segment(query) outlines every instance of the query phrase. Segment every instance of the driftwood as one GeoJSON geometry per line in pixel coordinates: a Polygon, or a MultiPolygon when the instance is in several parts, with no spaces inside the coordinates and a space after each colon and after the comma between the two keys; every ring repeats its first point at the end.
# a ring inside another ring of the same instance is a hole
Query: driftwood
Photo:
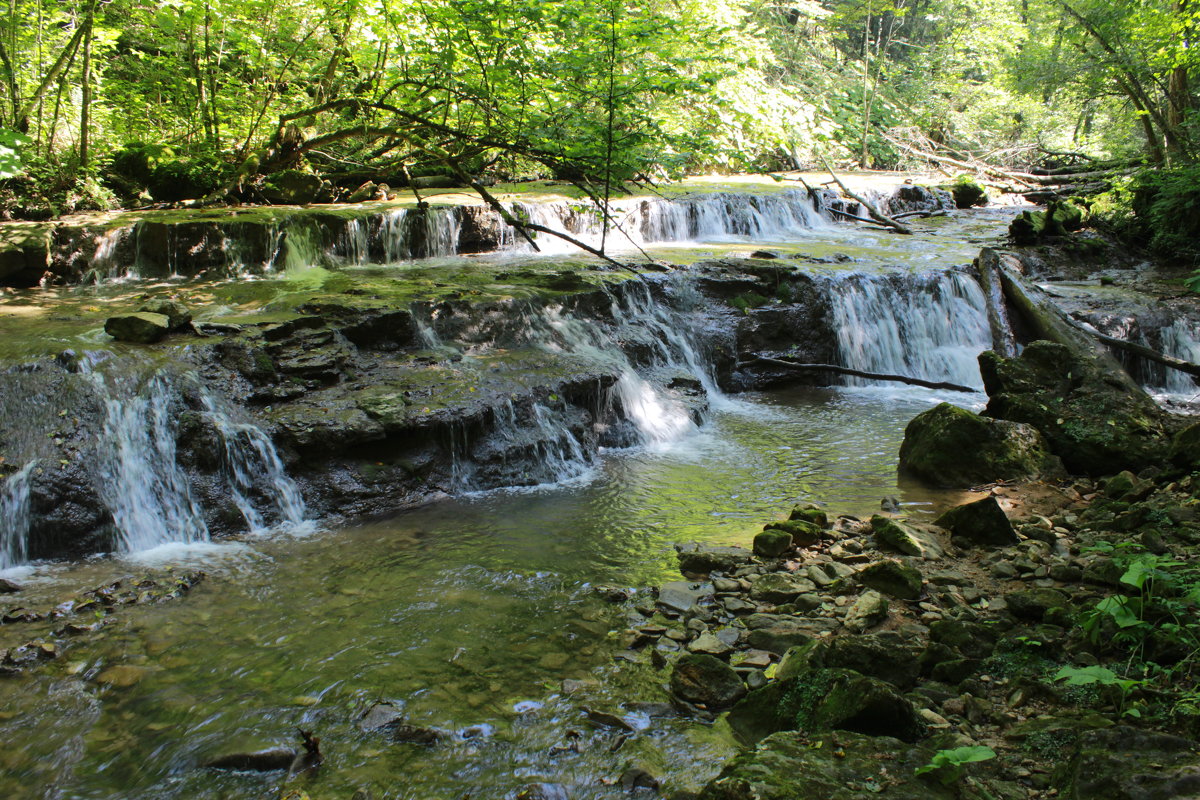
{"type": "Polygon", "coordinates": [[[1111,347],[1134,354],[1143,358],[1196,377],[1200,377],[1200,366],[1191,362],[1164,354],[1143,345],[1109,336],[1082,324],[1066,316],[1067,322],[1082,332],[1111,347]]]}
{"type": "Polygon", "coordinates": [[[869,379],[901,383],[934,389],[976,393],[978,389],[949,382],[930,381],[909,376],[869,372],[836,365],[823,364],[803,363],[757,355],[754,362],[764,363],[802,371],[825,371],[869,379]]]}
{"type": "Polygon", "coordinates": [[[828,211],[837,216],[862,223],[875,226],[886,229],[891,229],[890,227],[869,218],[865,218],[836,209],[829,208],[828,211]]]}
{"type": "Polygon", "coordinates": [[[911,235],[913,231],[896,220],[881,213],[873,204],[849,190],[833,171],[826,160],[821,159],[825,166],[834,181],[846,195],[858,202],[878,224],[892,229],[901,234],[911,235]]]}

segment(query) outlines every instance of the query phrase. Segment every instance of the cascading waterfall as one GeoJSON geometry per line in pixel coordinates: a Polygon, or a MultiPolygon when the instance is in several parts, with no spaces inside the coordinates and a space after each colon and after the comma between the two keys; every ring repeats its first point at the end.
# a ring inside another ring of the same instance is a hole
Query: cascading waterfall
{"type": "MultiPolygon", "coordinates": [[[[830,279],[827,286],[841,357],[845,366],[872,372],[896,374],[982,387],[977,358],[980,352],[991,347],[991,334],[987,320],[985,298],[979,283],[966,273],[953,271],[912,276],[893,276],[856,274],[830,279]]],[[[871,380],[847,377],[848,385],[871,385],[871,380]]]]}
{"type": "MultiPolygon", "coordinates": [[[[108,380],[100,373],[92,373],[105,396],[105,419],[97,449],[96,483],[100,496],[113,518],[119,551],[133,553],[170,543],[189,544],[208,541],[211,536],[202,509],[187,474],[179,463],[176,443],[180,396],[175,380],[158,371],[135,392],[129,389],[125,380],[108,380]]],[[[201,389],[199,393],[204,417],[219,437],[222,482],[252,534],[275,528],[298,532],[306,527],[306,508],[297,486],[288,476],[270,438],[255,425],[237,421],[215,397],[201,389]]]]}
{"type": "Polygon", "coordinates": [[[38,462],[30,461],[21,469],[6,478],[0,485],[0,570],[6,569],[23,564],[28,560],[27,538],[30,522],[31,477],[38,462]]]}

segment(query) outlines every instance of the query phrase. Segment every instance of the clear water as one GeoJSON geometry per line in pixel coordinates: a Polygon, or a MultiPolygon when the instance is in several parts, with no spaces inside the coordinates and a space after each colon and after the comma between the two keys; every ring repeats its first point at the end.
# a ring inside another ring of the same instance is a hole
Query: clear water
{"type": "MultiPolygon", "coordinates": [[[[711,776],[732,746],[710,728],[675,717],[653,718],[620,705],[626,701],[664,702],[664,676],[644,667],[618,672],[610,665],[618,645],[606,632],[626,626],[621,610],[602,601],[589,588],[595,584],[644,585],[677,576],[671,544],[688,540],[746,544],[765,521],[782,517],[797,500],[817,500],[842,513],[870,514],[884,495],[897,495],[916,514],[956,499],[896,484],[895,456],[906,420],[943,397],[922,390],[807,390],[741,397],[716,412],[710,425],[668,447],[607,453],[592,482],[542,490],[500,492],[439,503],[379,522],[305,538],[252,539],[167,554],[168,560],[202,563],[211,576],[183,601],[122,610],[104,637],[79,644],[39,671],[0,682],[1,796],[17,798],[209,798],[272,797],[281,775],[221,774],[195,766],[215,754],[289,743],[296,726],[315,729],[328,757],[308,791],[316,798],[348,798],[365,787],[377,798],[500,797],[533,780],[564,784],[573,798],[622,798],[623,789],[608,785],[631,762],[645,765],[671,788],[694,788],[711,776]],[[413,723],[458,732],[479,725],[486,735],[426,746],[392,743],[354,727],[356,715],[380,698],[400,704],[413,723]],[[614,754],[616,734],[585,721],[582,706],[623,714],[639,730],[614,754]],[[94,678],[117,664],[145,670],[132,687],[105,686],[94,678]],[[550,756],[551,747],[568,744],[571,730],[581,732],[581,751],[550,756]],[[568,697],[558,689],[565,678],[586,682],[584,690],[568,697]]],[[[48,598],[142,568],[124,561],[100,560],[42,572],[28,592],[48,598]]],[[[30,638],[28,625],[0,627],[4,647],[30,638]]]]}

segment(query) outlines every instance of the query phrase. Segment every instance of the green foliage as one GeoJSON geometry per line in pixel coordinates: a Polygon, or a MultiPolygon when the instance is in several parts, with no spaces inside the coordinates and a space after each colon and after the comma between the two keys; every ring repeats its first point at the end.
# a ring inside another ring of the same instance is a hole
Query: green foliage
{"type": "Polygon", "coordinates": [[[1117,710],[1124,715],[1136,717],[1141,716],[1140,711],[1127,705],[1130,693],[1136,688],[1146,684],[1145,680],[1122,678],[1110,669],[1096,665],[1079,668],[1067,666],[1060,669],[1055,676],[1055,680],[1065,681],[1067,686],[1092,686],[1115,687],[1120,692],[1120,699],[1117,710]]]}
{"type": "Polygon", "coordinates": [[[748,313],[752,309],[758,308],[770,302],[769,298],[763,296],[757,293],[749,292],[734,297],[729,300],[729,304],[733,307],[744,313],[748,313]]]}
{"type": "MultiPolygon", "coordinates": [[[[1096,199],[1093,211],[1107,227],[1122,238],[1145,247],[1158,256],[1200,267],[1200,166],[1193,165],[1169,170],[1148,170],[1115,182],[1110,190],[1096,199]]],[[[1200,272],[1189,281],[1193,289],[1200,290],[1200,272]]]]}
{"type": "Polygon", "coordinates": [[[25,167],[22,156],[22,150],[32,144],[32,140],[28,136],[11,130],[0,128],[0,179],[4,179],[16,177],[22,174],[25,167]]]}
{"type": "Polygon", "coordinates": [[[966,765],[985,761],[995,758],[997,754],[991,748],[984,746],[966,746],[950,749],[939,750],[932,757],[929,763],[916,769],[914,774],[921,775],[932,773],[944,785],[948,785],[962,779],[966,765]]]}

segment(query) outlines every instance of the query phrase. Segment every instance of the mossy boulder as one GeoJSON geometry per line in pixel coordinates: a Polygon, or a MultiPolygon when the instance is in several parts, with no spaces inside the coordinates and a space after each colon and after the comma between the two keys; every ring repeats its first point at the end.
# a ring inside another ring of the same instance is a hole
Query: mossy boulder
{"type": "Polygon", "coordinates": [[[907,744],[895,738],[871,736],[853,733],[839,733],[837,746],[816,746],[810,738],[801,733],[785,731],[770,735],[754,749],[744,752],[726,764],[719,775],[707,784],[699,795],[699,800],[858,800],[877,796],[895,800],[983,800],[983,792],[959,783],[946,786],[935,780],[915,776],[915,771],[930,761],[934,747],[907,744]]]}
{"type": "Polygon", "coordinates": [[[927,729],[912,703],[890,684],[846,668],[806,668],[787,679],[778,679],[767,686],[750,692],[729,713],[727,721],[737,737],[746,744],[752,744],[772,733],[783,730],[800,730],[815,734],[836,730],[850,731],[875,736],[889,736],[911,742],[921,738],[927,729]]]}
{"type": "Polygon", "coordinates": [[[262,188],[262,194],[269,202],[293,205],[303,205],[315,202],[322,197],[325,188],[324,183],[320,176],[298,170],[285,170],[268,177],[262,188]]]}
{"type": "Polygon", "coordinates": [[[167,317],[170,330],[178,330],[192,321],[192,313],[183,303],[173,300],[162,298],[157,298],[148,301],[140,306],[137,311],[162,315],[167,317]]]}
{"type": "Polygon", "coordinates": [[[951,184],[945,187],[950,191],[957,208],[964,209],[979,206],[984,206],[988,204],[988,197],[985,188],[972,178],[964,175],[959,177],[951,184]]]}
{"type": "Polygon", "coordinates": [[[763,530],[786,532],[791,538],[792,542],[795,546],[803,548],[815,545],[821,538],[822,528],[814,523],[802,520],[788,520],[771,523],[765,526],[763,530]]]}
{"type": "Polygon", "coordinates": [[[765,558],[776,558],[780,556],[792,547],[792,535],[786,531],[775,529],[766,529],[754,536],[753,547],[754,553],[765,558]]]}
{"type": "Polygon", "coordinates": [[[1017,591],[1004,595],[1009,610],[1012,614],[1020,619],[1035,622],[1042,622],[1048,613],[1055,609],[1067,609],[1070,604],[1070,596],[1064,592],[1051,588],[1034,588],[1026,590],[1017,591]]]}
{"type": "Polygon", "coordinates": [[[949,530],[953,544],[962,546],[1006,547],[1017,544],[1019,539],[1010,522],[995,497],[990,495],[980,500],[958,506],[944,513],[936,520],[936,524],[949,530]]]}
{"type": "Polygon", "coordinates": [[[1173,735],[1125,726],[1116,726],[1080,734],[1075,754],[1054,773],[1053,784],[1065,800],[1128,800],[1135,798],[1162,800],[1189,800],[1200,796],[1200,756],[1193,741],[1173,735]]]}
{"type": "Polygon", "coordinates": [[[804,503],[794,506],[789,516],[789,520],[794,521],[802,521],[816,526],[822,529],[827,528],[829,524],[828,516],[824,509],[812,503],[804,503]]]}
{"type": "Polygon", "coordinates": [[[871,527],[880,548],[905,555],[934,559],[944,554],[944,549],[934,536],[926,531],[919,530],[909,524],[880,515],[874,515],[871,520],[871,527]]]}
{"type": "Polygon", "coordinates": [[[1184,428],[1174,435],[1171,442],[1169,453],[1171,461],[1179,467],[1192,470],[1200,469],[1200,421],[1184,428]]]}
{"type": "Polygon", "coordinates": [[[746,694],[746,688],[738,674],[725,662],[713,656],[704,654],[688,654],[679,658],[673,666],[670,681],[670,688],[674,695],[690,703],[704,706],[709,709],[718,710],[730,707],[746,694]]]}
{"type": "Polygon", "coordinates": [[[675,545],[681,573],[690,574],[707,574],[711,572],[733,573],[737,568],[750,563],[754,560],[752,551],[743,547],[706,545],[697,543],[675,545]]]}
{"type": "Polygon", "coordinates": [[[141,344],[149,344],[159,341],[171,331],[170,318],[163,314],[144,312],[135,312],[108,318],[105,323],[105,332],[116,340],[141,344]]]}
{"type": "Polygon", "coordinates": [[[795,676],[810,668],[841,668],[854,670],[866,676],[883,680],[903,690],[910,688],[916,683],[920,673],[920,659],[923,647],[919,640],[896,631],[881,631],[876,633],[818,639],[786,651],[776,671],[776,678],[782,680],[795,676]]]}
{"type": "Polygon", "coordinates": [[[876,590],[890,597],[907,600],[916,600],[921,596],[923,581],[920,571],[913,567],[896,560],[884,560],[869,565],[862,569],[858,576],[863,585],[876,590]]]}
{"type": "Polygon", "coordinates": [[[961,488],[1002,480],[1030,479],[1061,472],[1061,464],[1050,454],[1045,440],[1034,426],[1011,421],[991,419],[947,403],[943,403],[915,417],[907,426],[899,455],[899,470],[936,487],[961,488]]]}
{"type": "Polygon", "coordinates": [[[1160,466],[1167,456],[1170,446],[1169,416],[1147,395],[1120,374],[1115,374],[1099,359],[1093,359],[1065,345],[1037,340],[1026,347],[1019,357],[1006,358],[989,351],[980,355],[981,372],[989,398],[986,413],[991,417],[1033,425],[1045,438],[1053,452],[1071,472],[1093,475],[1113,474],[1128,468],[1136,472],[1148,466],[1160,466]]]}
{"type": "Polygon", "coordinates": [[[1017,245],[1029,245],[1036,244],[1046,237],[1060,237],[1082,228],[1086,221],[1086,209],[1070,200],[1051,201],[1045,211],[1024,211],[1014,219],[1009,228],[1010,236],[1017,245]]]}

